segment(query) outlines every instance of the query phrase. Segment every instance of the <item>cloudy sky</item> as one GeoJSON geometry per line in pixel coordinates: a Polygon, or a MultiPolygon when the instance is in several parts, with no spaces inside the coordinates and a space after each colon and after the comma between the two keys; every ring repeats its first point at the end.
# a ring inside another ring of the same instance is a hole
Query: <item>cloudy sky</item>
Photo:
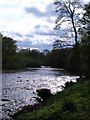
{"type": "MultiPolygon", "coordinates": [[[[0,0],[0,33],[1,33],[6,36],[12,37],[13,39],[17,41],[17,45],[21,48],[36,48],[40,50],[48,49],[52,49],[52,45],[53,41],[59,37],[59,34],[63,34],[61,30],[60,33],[59,33],[58,33],[52,29],[55,27],[55,23],[54,22],[56,18],[55,7],[53,4],[53,0],[0,0]]],[[[90,0],[84,0],[86,2],[90,0]]]]}

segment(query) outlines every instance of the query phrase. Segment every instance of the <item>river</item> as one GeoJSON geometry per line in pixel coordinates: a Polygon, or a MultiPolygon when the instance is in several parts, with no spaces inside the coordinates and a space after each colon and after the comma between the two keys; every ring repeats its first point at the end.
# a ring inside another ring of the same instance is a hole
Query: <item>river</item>
{"type": "Polygon", "coordinates": [[[47,67],[44,67],[40,68],[28,68],[27,70],[23,71],[16,72],[12,73],[3,73],[2,76],[2,115],[4,119],[9,118],[9,115],[14,113],[18,110],[22,108],[24,106],[29,104],[31,105],[37,103],[37,102],[35,98],[36,96],[37,98],[37,94],[36,89],[46,88],[50,89],[52,94],[54,94],[62,90],[62,88],[61,86],[65,84],[66,81],[74,81],[75,83],[77,76],[72,75],[68,72],[62,69],[53,68],[47,67]]]}

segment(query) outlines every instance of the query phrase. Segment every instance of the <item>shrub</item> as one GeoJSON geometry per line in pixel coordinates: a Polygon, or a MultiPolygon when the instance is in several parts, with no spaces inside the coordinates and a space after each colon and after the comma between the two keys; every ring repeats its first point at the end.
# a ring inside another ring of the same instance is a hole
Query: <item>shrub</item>
{"type": "Polygon", "coordinates": [[[64,100],[62,104],[62,109],[63,111],[76,112],[77,110],[77,108],[75,102],[68,100],[64,100]]]}

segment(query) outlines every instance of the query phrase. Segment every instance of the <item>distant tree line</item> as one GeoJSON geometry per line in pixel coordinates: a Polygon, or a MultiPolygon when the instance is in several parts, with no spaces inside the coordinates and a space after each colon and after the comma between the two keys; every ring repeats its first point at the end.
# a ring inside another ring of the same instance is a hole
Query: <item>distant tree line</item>
{"type": "Polygon", "coordinates": [[[18,51],[17,52],[17,48],[16,41],[15,42],[12,38],[6,37],[2,37],[2,69],[20,69],[28,67],[38,67],[42,65],[43,63],[44,55],[40,52],[38,50],[22,49],[18,51]]]}

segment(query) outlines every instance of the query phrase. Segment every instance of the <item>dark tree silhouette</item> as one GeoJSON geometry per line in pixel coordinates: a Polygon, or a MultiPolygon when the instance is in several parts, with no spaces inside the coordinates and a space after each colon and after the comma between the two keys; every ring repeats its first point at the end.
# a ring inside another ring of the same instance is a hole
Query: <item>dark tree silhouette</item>
{"type": "Polygon", "coordinates": [[[68,29],[66,29],[68,33],[74,33],[74,39],[75,45],[73,51],[73,57],[74,65],[73,70],[79,73],[80,69],[79,71],[80,65],[80,59],[79,54],[78,43],[79,45],[78,40],[78,32],[77,28],[78,28],[80,24],[79,19],[81,12],[78,12],[78,10],[82,7],[80,1],[78,0],[72,0],[74,1],[70,0],[61,0],[63,1],[59,0],[55,0],[54,5],[55,3],[56,9],[57,14],[58,12],[58,16],[55,23],[56,23],[55,29],[58,29],[56,30],[60,29],[60,28],[62,24],[62,23],[66,23],[66,22],[68,23],[67,28],[68,29]],[[68,28],[69,25],[69,30],[68,28]]]}
{"type": "Polygon", "coordinates": [[[77,28],[80,24],[79,19],[81,12],[77,12],[79,13],[76,12],[82,7],[80,1],[78,0],[73,0],[75,1],[69,0],[61,0],[63,1],[59,0],[55,0],[54,5],[55,3],[56,9],[57,14],[58,12],[58,16],[55,23],[56,23],[55,29],[59,29],[63,22],[64,24],[67,20],[68,24],[67,28],[69,26],[68,32],[72,32],[70,31],[74,32],[75,42],[76,45],[78,45],[78,35],[77,28]]]}
{"type": "Polygon", "coordinates": [[[90,2],[84,6],[86,7],[84,8],[85,12],[82,19],[81,20],[82,25],[83,23],[83,28],[80,28],[81,37],[82,39],[82,43],[89,45],[90,45],[90,2]]]}
{"type": "Polygon", "coordinates": [[[83,26],[80,30],[82,31],[80,31],[81,37],[81,70],[83,75],[90,78],[90,2],[87,4],[86,4],[84,8],[85,12],[82,19],[81,18],[81,22],[83,26]]]}

